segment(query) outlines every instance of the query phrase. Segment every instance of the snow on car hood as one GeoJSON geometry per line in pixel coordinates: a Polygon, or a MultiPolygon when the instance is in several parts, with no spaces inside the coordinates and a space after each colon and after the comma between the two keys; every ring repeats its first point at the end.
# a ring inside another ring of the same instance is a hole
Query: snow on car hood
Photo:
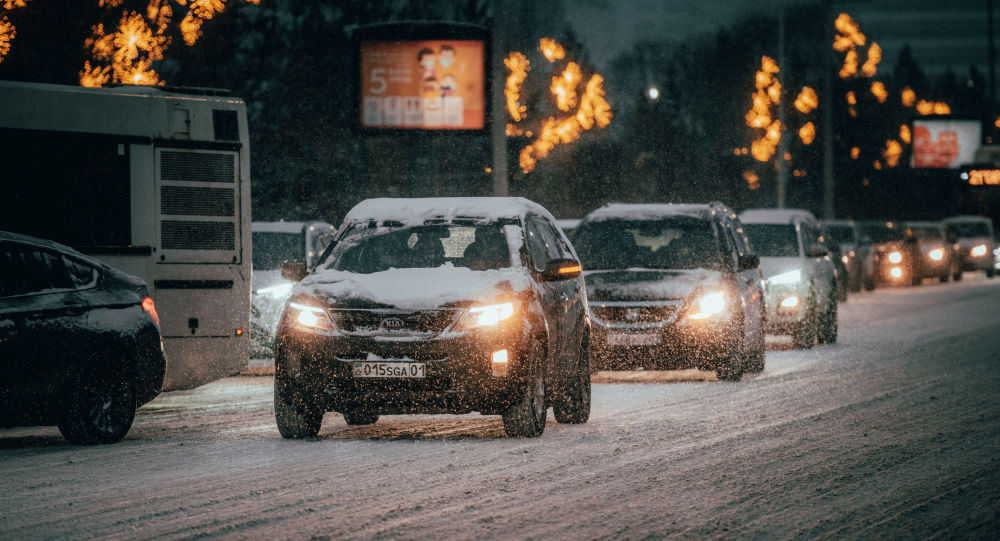
{"type": "Polygon", "coordinates": [[[760,257],[760,269],[765,280],[782,273],[796,269],[801,269],[805,273],[807,269],[803,259],[796,257],[760,257]]]}
{"type": "Polygon", "coordinates": [[[588,271],[584,273],[587,286],[588,299],[592,301],[632,300],[653,300],[684,299],[690,296],[699,286],[721,282],[722,276],[721,272],[704,269],[684,270],[635,269],[588,271]]]}
{"type": "Polygon", "coordinates": [[[363,274],[332,270],[321,270],[307,277],[294,288],[291,299],[308,296],[323,300],[330,304],[351,300],[372,302],[399,308],[414,309],[429,309],[465,301],[489,302],[502,295],[523,291],[531,287],[531,281],[524,268],[510,268],[495,270],[476,271],[463,267],[455,267],[451,263],[435,268],[420,268],[394,269],[368,274],[363,274]]]}

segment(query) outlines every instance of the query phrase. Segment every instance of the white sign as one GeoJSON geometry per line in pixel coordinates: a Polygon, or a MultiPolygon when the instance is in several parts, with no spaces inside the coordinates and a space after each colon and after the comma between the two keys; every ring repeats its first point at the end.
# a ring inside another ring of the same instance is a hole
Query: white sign
{"type": "Polygon", "coordinates": [[[911,166],[915,168],[958,168],[963,165],[975,163],[975,155],[981,144],[981,125],[979,121],[969,120],[952,120],[922,119],[913,121],[913,147],[911,166]]]}

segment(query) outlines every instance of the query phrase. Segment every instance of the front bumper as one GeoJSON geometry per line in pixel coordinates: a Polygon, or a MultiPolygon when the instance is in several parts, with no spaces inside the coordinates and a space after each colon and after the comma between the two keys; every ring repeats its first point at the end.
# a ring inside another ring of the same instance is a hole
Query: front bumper
{"type": "Polygon", "coordinates": [[[435,337],[414,339],[313,333],[279,326],[276,344],[276,385],[284,385],[296,401],[340,412],[360,408],[379,414],[414,413],[463,413],[478,411],[487,414],[502,413],[522,386],[527,364],[527,325],[519,321],[489,329],[462,332],[442,333],[435,337]],[[372,360],[387,363],[424,362],[425,372],[423,378],[365,378],[352,375],[355,363],[372,360]],[[508,359],[505,375],[496,375],[492,361],[493,352],[507,349],[508,359]]]}
{"type": "Polygon", "coordinates": [[[769,284],[765,291],[765,303],[767,314],[765,325],[765,332],[769,334],[791,334],[797,327],[801,325],[807,316],[809,299],[808,290],[803,283],[785,285],[781,284],[777,285],[769,284]],[[793,307],[782,304],[793,299],[798,300],[793,307]]]}
{"type": "Polygon", "coordinates": [[[970,271],[988,270],[996,268],[996,262],[993,250],[988,247],[986,253],[981,256],[973,256],[970,249],[962,249],[961,266],[963,271],[972,272],[970,271]]]}

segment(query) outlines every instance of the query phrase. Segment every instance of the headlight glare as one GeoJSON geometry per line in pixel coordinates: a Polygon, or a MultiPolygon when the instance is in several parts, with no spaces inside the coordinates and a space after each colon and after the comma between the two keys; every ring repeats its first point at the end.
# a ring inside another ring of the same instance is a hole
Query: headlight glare
{"type": "Polygon", "coordinates": [[[726,308],[726,300],[725,295],[721,292],[713,292],[702,296],[695,301],[695,306],[699,309],[688,317],[692,319],[705,319],[723,312],[726,308]]]}
{"type": "Polygon", "coordinates": [[[290,292],[294,285],[293,283],[289,282],[256,290],[259,294],[268,296],[277,299],[287,296],[290,292]]]}
{"type": "Polygon", "coordinates": [[[775,275],[768,279],[769,284],[786,284],[797,283],[800,281],[802,276],[801,269],[796,269],[775,275]]]}
{"type": "Polygon", "coordinates": [[[892,263],[897,264],[901,262],[902,260],[902,254],[898,251],[892,251],[888,256],[888,260],[892,263]]]}
{"type": "Polygon", "coordinates": [[[287,306],[288,317],[293,319],[300,327],[304,327],[308,329],[330,331],[334,330],[333,322],[325,309],[319,307],[299,303],[291,302],[287,306]]]}
{"type": "Polygon", "coordinates": [[[944,250],[940,248],[932,249],[928,254],[929,258],[934,261],[941,261],[944,256],[944,250]]]}
{"type": "Polygon", "coordinates": [[[512,301],[500,304],[484,306],[479,306],[470,308],[464,317],[459,327],[465,330],[478,327],[493,326],[513,316],[515,310],[512,301]]]}
{"type": "Polygon", "coordinates": [[[984,244],[980,244],[971,249],[971,255],[978,257],[985,256],[987,252],[987,246],[984,244]]]}

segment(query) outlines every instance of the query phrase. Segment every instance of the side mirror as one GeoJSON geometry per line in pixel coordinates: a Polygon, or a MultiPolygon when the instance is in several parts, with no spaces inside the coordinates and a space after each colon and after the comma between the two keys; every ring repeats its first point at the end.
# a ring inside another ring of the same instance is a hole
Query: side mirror
{"type": "Polygon", "coordinates": [[[580,262],[573,259],[553,259],[548,261],[541,276],[544,281],[556,281],[573,279],[579,276],[582,270],[580,262]]]}
{"type": "Polygon", "coordinates": [[[739,270],[741,271],[759,268],[760,261],[760,257],[755,254],[749,254],[747,255],[743,255],[739,257],[739,270]]]}
{"type": "Polygon", "coordinates": [[[295,282],[301,281],[307,274],[307,269],[305,261],[285,261],[282,265],[281,276],[286,279],[295,282]]]}
{"type": "Polygon", "coordinates": [[[829,255],[829,250],[822,246],[818,244],[814,244],[809,247],[806,253],[807,256],[813,258],[824,257],[829,255]]]}

